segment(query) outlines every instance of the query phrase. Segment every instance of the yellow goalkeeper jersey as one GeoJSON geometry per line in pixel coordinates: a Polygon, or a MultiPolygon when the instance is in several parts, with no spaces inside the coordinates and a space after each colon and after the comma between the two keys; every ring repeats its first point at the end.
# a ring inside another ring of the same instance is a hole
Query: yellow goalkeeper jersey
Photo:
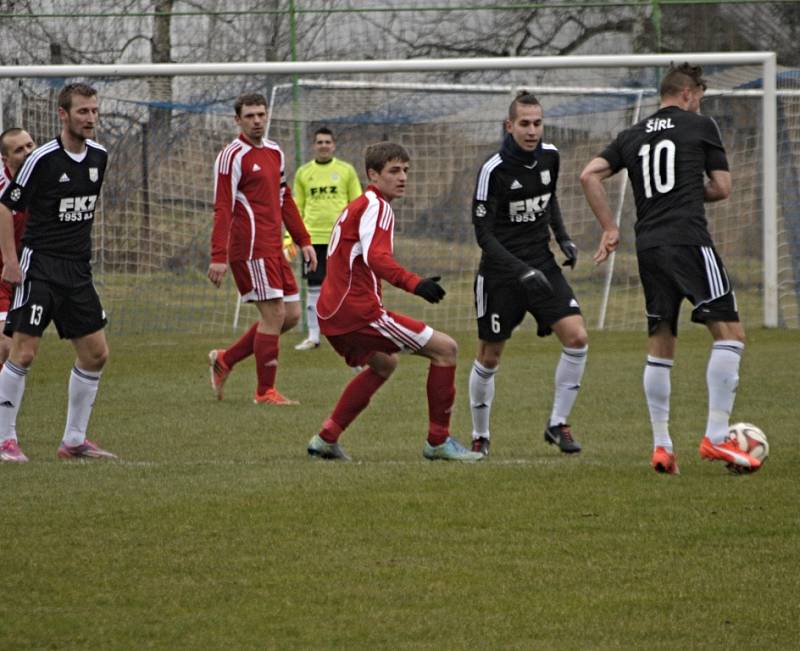
{"type": "Polygon", "coordinates": [[[312,244],[327,244],[333,227],[341,211],[352,201],[362,194],[361,186],[356,172],[352,165],[336,158],[326,163],[319,163],[313,160],[300,167],[295,174],[293,189],[293,195],[311,238],[312,244]]]}

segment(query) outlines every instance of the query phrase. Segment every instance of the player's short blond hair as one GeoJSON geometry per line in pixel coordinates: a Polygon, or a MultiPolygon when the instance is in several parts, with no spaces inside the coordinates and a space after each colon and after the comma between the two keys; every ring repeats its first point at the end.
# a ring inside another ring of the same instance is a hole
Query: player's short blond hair
{"type": "Polygon", "coordinates": [[[380,173],[389,161],[398,160],[405,163],[411,160],[408,151],[402,146],[392,142],[385,141],[368,145],[365,150],[365,167],[366,171],[373,170],[380,173]]]}
{"type": "Polygon", "coordinates": [[[79,95],[88,98],[97,96],[97,92],[95,88],[85,83],[75,82],[64,86],[59,93],[58,98],[58,106],[65,111],[69,111],[72,105],[72,100],[75,95],[79,95]]]}
{"type": "Polygon", "coordinates": [[[687,61],[677,66],[672,62],[667,73],[662,80],[660,86],[660,95],[661,97],[678,95],[683,89],[688,87],[692,90],[699,87],[706,91],[707,85],[706,81],[702,76],[703,69],[701,65],[692,66],[687,61]]]}

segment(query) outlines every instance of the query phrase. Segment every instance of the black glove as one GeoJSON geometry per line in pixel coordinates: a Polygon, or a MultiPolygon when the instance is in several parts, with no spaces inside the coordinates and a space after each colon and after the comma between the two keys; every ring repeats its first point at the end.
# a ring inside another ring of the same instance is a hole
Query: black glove
{"type": "Polygon", "coordinates": [[[574,269],[577,263],[578,249],[574,242],[568,239],[557,242],[561,250],[566,257],[566,259],[562,264],[563,268],[568,266],[574,269]]]}
{"type": "Polygon", "coordinates": [[[535,268],[531,268],[521,276],[519,280],[526,292],[529,303],[534,303],[543,298],[547,298],[553,294],[553,288],[543,272],[535,268]]]}
{"type": "Polygon", "coordinates": [[[441,278],[439,275],[434,277],[426,278],[420,281],[414,290],[414,294],[421,297],[429,303],[437,303],[442,300],[446,293],[442,286],[438,282],[441,278]]]}

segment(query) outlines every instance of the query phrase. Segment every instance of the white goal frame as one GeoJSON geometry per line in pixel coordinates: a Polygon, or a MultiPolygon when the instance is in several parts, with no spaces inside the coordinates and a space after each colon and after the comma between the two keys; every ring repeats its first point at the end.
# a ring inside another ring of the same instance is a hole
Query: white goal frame
{"type": "Polygon", "coordinates": [[[506,70],[524,70],[666,66],[677,60],[700,65],[758,65],[762,67],[763,89],[760,93],[762,98],[762,139],[763,145],[762,178],[764,291],[763,324],[767,327],[778,327],[778,249],[777,214],[777,57],[775,52],[739,52],[735,53],[683,53],[640,55],[601,55],[455,59],[425,59],[357,61],[161,64],[51,65],[7,66],[0,69],[0,77],[11,78],[135,77],[154,76],[213,76],[263,74],[288,75],[317,74],[368,74],[412,72],[506,70]]]}

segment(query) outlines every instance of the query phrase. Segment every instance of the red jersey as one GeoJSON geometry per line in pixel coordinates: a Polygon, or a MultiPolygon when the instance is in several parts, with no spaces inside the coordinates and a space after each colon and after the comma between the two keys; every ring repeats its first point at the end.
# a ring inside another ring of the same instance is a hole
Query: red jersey
{"type": "MultiPolygon", "coordinates": [[[[27,217],[27,212],[13,210],[12,212],[15,246],[18,253],[21,249],[21,240],[24,230],[27,217]]],[[[9,169],[4,165],[0,174],[0,196],[4,192],[13,179],[9,169]]],[[[0,252],[0,269],[3,267],[2,255],[0,252]]]]}
{"type": "Polygon", "coordinates": [[[393,257],[394,215],[390,205],[371,184],[363,194],[348,205],[339,217],[332,231],[328,249],[326,277],[323,282],[317,308],[321,332],[326,335],[337,335],[355,331],[379,319],[385,312],[382,302],[381,279],[412,294],[421,278],[403,268],[393,257]]]}
{"type": "Polygon", "coordinates": [[[282,222],[286,227],[294,241],[301,246],[310,245],[311,241],[285,179],[284,155],[278,144],[263,138],[259,146],[254,146],[241,135],[221,151],[215,162],[214,223],[211,239],[211,262],[218,263],[282,256],[282,222]]]}

